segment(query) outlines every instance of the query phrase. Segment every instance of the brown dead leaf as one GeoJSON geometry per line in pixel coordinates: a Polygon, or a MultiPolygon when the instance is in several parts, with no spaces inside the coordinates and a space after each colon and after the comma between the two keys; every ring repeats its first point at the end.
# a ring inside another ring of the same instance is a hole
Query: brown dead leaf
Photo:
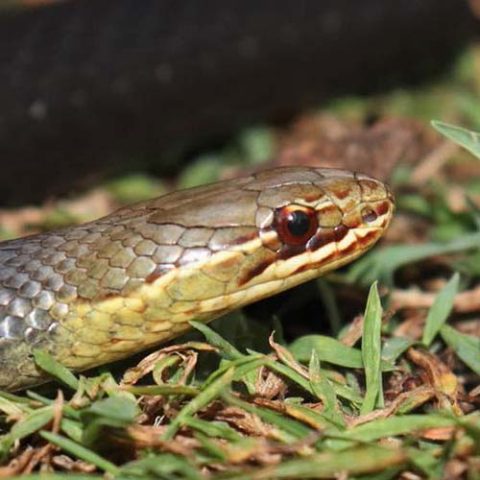
{"type": "Polygon", "coordinates": [[[174,439],[166,441],[161,438],[164,433],[166,428],[165,426],[156,426],[132,425],[126,429],[131,440],[133,440],[136,448],[153,448],[172,453],[188,457],[192,455],[194,449],[199,447],[199,442],[195,439],[189,436],[181,435],[176,435],[174,439]]]}
{"type": "Polygon", "coordinates": [[[364,171],[380,179],[387,180],[398,162],[409,163],[416,162],[434,148],[438,141],[437,137],[423,125],[410,119],[394,118],[383,118],[372,126],[365,126],[354,122],[342,121],[330,115],[320,114],[301,117],[280,142],[280,152],[274,162],[275,165],[307,165],[349,169],[356,171],[364,171]]]}
{"type": "Polygon", "coordinates": [[[431,386],[434,390],[441,408],[451,408],[455,414],[459,415],[463,414],[458,404],[459,387],[457,378],[449,368],[436,356],[424,350],[410,348],[407,352],[407,357],[424,371],[425,375],[425,379],[431,386]]]}
{"type": "Polygon", "coordinates": [[[423,431],[420,433],[421,438],[434,441],[448,441],[455,435],[456,429],[453,427],[439,427],[435,428],[431,428],[423,431]]]}
{"type": "Polygon", "coordinates": [[[176,345],[171,345],[154,352],[145,357],[135,366],[128,369],[124,374],[120,384],[122,386],[133,385],[145,376],[152,372],[159,361],[167,356],[174,354],[178,354],[180,359],[186,368],[183,377],[184,382],[196,364],[197,355],[196,352],[218,352],[218,349],[206,343],[196,342],[187,342],[187,343],[176,345]]]}
{"type": "Polygon", "coordinates": [[[279,454],[271,452],[271,444],[265,438],[252,438],[247,442],[243,442],[240,444],[230,444],[226,445],[224,450],[229,462],[236,465],[243,464],[243,463],[255,461],[261,464],[268,465],[276,464],[280,462],[282,457],[279,454]]]}
{"type": "MultiPolygon", "coordinates": [[[[426,292],[416,289],[400,290],[402,289],[396,289],[392,291],[390,298],[392,308],[396,310],[412,308],[418,309],[422,308],[426,309],[431,307],[435,300],[437,293],[426,292]]],[[[480,286],[477,286],[469,290],[456,294],[453,307],[454,311],[458,313],[469,313],[477,311],[480,311],[480,286]]]]}
{"type": "Polygon", "coordinates": [[[90,464],[86,462],[79,460],[74,460],[66,455],[62,454],[53,456],[52,461],[52,465],[61,469],[69,472],[80,473],[92,473],[96,471],[95,465],[90,464]]]}
{"type": "Polygon", "coordinates": [[[290,351],[281,345],[275,342],[273,338],[275,332],[272,332],[269,338],[269,343],[272,348],[283,363],[291,368],[305,378],[309,378],[308,372],[306,368],[296,360],[290,351]]]}
{"type": "Polygon", "coordinates": [[[351,347],[355,345],[358,340],[362,337],[363,326],[364,318],[362,314],[353,317],[355,318],[350,322],[346,328],[342,333],[340,340],[343,344],[351,347]]]}
{"type": "Polygon", "coordinates": [[[447,140],[444,140],[427,155],[423,157],[422,161],[416,166],[411,175],[411,185],[420,186],[424,184],[437,174],[445,165],[450,158],[458,151],[460,147],[452,142],[447,140]]]}
{"type": "Polygon", "coordinates": [[[17,455],[5,466],[0,467],[0,478],[9,478],[21,474],[29,464],[36,453],[36,449],[30,446],[28,446],[24,451],[17,455]]]}
{"type": "MultiPolygon", "coordinates": [[[[318,431],[325,429],[325,424],[318,422],[310,416],[306,415],[304,411],[291,404],[276,400],[270,400],[262,398],[257,398],[253,401],[256,405],[271,409],[284,415],[287,415],[300,421],[318,431]]],[[[313,408],[319,411],[323,410],[323,405],[320,403],[316,403],[313,408]]]]}
{"type": "Polygon", "coordinates": [[[445,479],[458,479],[465,478],[465,473],[467,472],[468,466],[465,462],[458,459],[450,459],[445,465],[443,474],[445,479]]]}
{"type": "Polygon", "coordinates": [[[274,428],[266,424],[256,415],[245,411],[240,408],[232,406],[227,406],[216,413],[216,420],[224,421],[238,430],[249,435],[261,436],[265,437],[274,438],[276,437],[274,428]]]}
{"type": "Polygon", "coordinates": [[[264,367],[261,367],[258,371],[257,380],[256,378],[255,387],[256,393],[261,397],[269,399],[272,399],[279,396],[283,397],[286,392],[287,388],[287,384],[285,382],[280,376],[264,367]]]}
{"type": "Polygon", "coordinates": [[[413,309],[405,312],[406,318],[394,331],[394,337],[403,337],[408,338],[414,340],[418,340],[422,338],[423,332],[423,328],[425,321],[425,316],[424,312],[413,309]]]}

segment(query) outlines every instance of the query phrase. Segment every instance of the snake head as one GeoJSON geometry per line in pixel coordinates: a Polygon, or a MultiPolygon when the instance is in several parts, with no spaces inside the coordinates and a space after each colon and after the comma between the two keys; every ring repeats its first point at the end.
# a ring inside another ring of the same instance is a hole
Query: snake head
{"type": "Polygon", "coordinates": [[[365,175],[341,170],[289,168],[259,175],[247,188],[258,189],[256,224],[262,248],[250,252],[256,260],[250,259],[251,267],[244,270],[239,281],[244,285],[266,282],[276,279],[284,279],[283,289],[329,271],[349,262],[370,248],[382,235],[390,223],[394,209],[394,198],[388,187],[381,182],[365,175]]]}

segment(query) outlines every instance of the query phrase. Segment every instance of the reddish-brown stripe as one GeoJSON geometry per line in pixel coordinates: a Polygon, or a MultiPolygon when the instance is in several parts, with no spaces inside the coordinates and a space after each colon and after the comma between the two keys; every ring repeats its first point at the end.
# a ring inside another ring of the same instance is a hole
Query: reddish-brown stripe
{"type": "Polygon", "coordinates": [[[304,200],[307,202],[311,202],[310,203],[318,200],[324,196],[325,195],[321,192],[317,193],[319,194],[311,193],[307,194],[304,196],[304,200]]]}
{"type": "Polygon", "coordinates": [[[357,242],[353,242],[346,246],[341,248],[341,253],[342,255],[354,253],[357,248],[357,242]]]}
{"type": "Polygon", "coordinates": [[[335,241],[335,234],[334,229],[321,229],[308,241],[307,246],[308,250],[314,251],[329,243],[335,241]]]}
{"type": "Polygon", "coordinates": [[[333,194],[339,199],[342,200],[346,198],[350,195],[351,191],[349,188],[339,188],[338,190],[334,188],[333,190],[333,194]]]}
{"type": "Polygon", "coordinates": [[[145,282],[148,284],[152,283],[162,276],[164,275],[175,268],[173,265],[158,265],[152,273],[145,278],[145,282]]]}
{"type": "Polygon", "coordinates": [[[271,258],[273,259],[263,261],[251,269],[239,278],[238,282],[238,286],[242,286],[247,283],[255,277],[259,275],[265,271],[275,260],[275,258],[271,258]]]}
{"type": "Polygon", "coordinates": [[[378,215],[383,215],[387,213],[389,209],[390,204],[386,201],[383,202],[376,206],[376,211],[378,215]]]}
{"type": "Polygon", "coordinates": [[[281,249],[278,253],[278,258],[284,260],[292,257],[293,256],[298,255],[306,251],[306,246],[304,245],[283,245],[281,249]]]}
{"type": "Polygon", "coordinates": [[[334,228],[334,233],[335,241],[339,242],[340,241],[346,236],[348,232],[348,228],[344,225],[342,224],[340,225],[339,225],[334,228]]]}
{"type": "Polygon", "coordinates": [[[361,188],[363,192],[367,191],[374,191],[379,189],[379,186],[375,181],[366,179],[362,179],[359,183],[361,188]]]}
{"type": "Polygon", "coordinates": [[[308,264],[305,264],[301,266],[294,271],[294,273],[299,273],[313,269],[315,269],[320,268],[333,259],[338,256],[338,252],[336,250],[332,252],[332,253],[325,257],[321,260],[320,261],[308,264]]]}
{"type": "Polygon", "coordinates": [[[253,233],[241,236],[240,236],[234,239],[231,243],[231,245],[239,245],[257,238],[258,234],[255,232],[251,232],[253,233]]]}
{"type": "Polygon", "coordinates": [[[311,238],[307,244],[307,249],[311,251],[315,251],[323,246],[332,242],[339,242],[348,234],[349,228],[342,224],[343,225],[339,225],[332,229],[321,229],[317,232],[315,236],[311,238]]]}
{"type": "Polygon", "coordinates": [[[233,257],[229,257],[225,259],[218,263],[219,267],[225,268],[227,269],[235,266],[239,264],[239,258],[235,256],[233,257]]]}
{"type": "Polygon", "coordinates": [[[370,245],[373,241],[376,238],[382,234],[377,230],[373,230],[369,232],[363,237],[357,236],[357,241],[360,246],[364,247],[370,245]]]}
{"type": "Polygon", "coordinates": [[[317,215],[321,216],[320,217],[337,213],[338,214],[340,210],[339,209],[339,208],[334,205],[329,204],[322,207],[316,209],[317,215]]]}

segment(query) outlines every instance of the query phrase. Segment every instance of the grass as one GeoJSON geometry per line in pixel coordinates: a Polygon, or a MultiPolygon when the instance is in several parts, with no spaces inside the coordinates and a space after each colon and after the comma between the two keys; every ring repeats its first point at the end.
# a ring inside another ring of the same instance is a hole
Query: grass
{"type": "MultiPolygon", "coordinates": [[[[324,357],[321,338],[310,340],[310,360],[304,364],[286,347],[271,340],[272,350],[269,354],[239,351],[207,326],[201,325],[202,332],[220,360],[219,366],[205,378],[196,378],[195,368],[185,377],[188,361],[171,362],[167,374],[154,381],[149,375],[143,386],[119,384],[111,376],[89,377],[66,376],[64,368],[45,354],[38,359],[59,381],[77,389],[66,401],[61,397],[48,399],[32,392],[20,397],[9,394],[0,395],[0,409],[12,420],[13,426],[0,439],[0,452],[5,460],[16,451],[18,463],[32,449],[31,458],[49,446],[49,462],[61,452],[68,456],[72,472],[85,469],[117,478],[213,478],[217,479],[268,478],[328,478],[340,472],[353,476],[383,472],[378,478],[395,478],[400,471],[411,470],[432,479],[448,463],[469,453],[471,461],[477,460],[480,430],[480,414],[474,410],[467,413],[458,408],[460,379],[436,356],[432,355],[419,343],[409,348],[419,356],[408,355],[406,350],[386,359],[384,355],[388,342],[396,338],[381,332],[387,330],[382,321],[382,308],[376,284],[372,284],[364,317],[361,346],[348,350],[356,353],[354,362],[328,357],[328,363],[318,360],[324,357]],[[406,380],[418,370],[430,373],[430,379],[385,402],[383,388],[399,375],[406,380]]],[[[428,314],[424,332],[429,332],[429,343],[438,346],[439,334],[455,352],[465,354],[465,343],[476,345],[477,363],[480,350],[478,339],[461,333],[445,324],[446,314],[453,306],[453,293],[459,284],[455,275],[439,294],[428,314]]],[[[203,350],[205,345],[189,343],[162,358],[176,358],[180,351],[184,357],[203,350]]],[[[462,367],[463,376],[470,369],[462,367]]]]}
{"type": "MultiPolygon", "coordinates": [[[[479,276],[480,217],[474,177],[465,186],[465,204],[460,214],[446,198],[459,182],[440,173],[418,188],[412,188],[409,170],[398,183],[399,218],[407,219],[401,237],[380,246],[348,268],[319,282],[317,293],[323,297],[334,333],[318,332],[320,319],[308,316],[306,323],[314,324],[313,332],[287,341],[279,329],[269,337],[270,329],[240,315],[214,327],[192,322],[198,336],[158,350],[130,369],[114,374],[108,368],[85,375],[72,373],[44,352],[36,352],[36,363],[58,381],[55,385],[18,394],[0,392],[0,476],[27,474],[24,478],[219,479],[392,478],[480,478],[480,325],[476,292],[479,276]],[[354,292],[366,306],[362,316],[346,314],[354,292]],[[399,293],[416,301],[398,306],[399,293]],[[411,241],[421,225],[420,240],[411,241]]],[[[225,152],[204,155],[178,181],[183,187],[217,173],[225,158],[234,163],[243,155],[249,157],[248,165],[258,164],[272,149],[272,133],[268,128],[244,132],[225,152]]],[[[439,118],[456,117],[435,107],[471,97],[463,59],[458,91],[452,93],[447,82],[424,94],[401,92],[380,101],[387,112],[405,104],[439,118]],[[439,91],[446,92],[446,102],[438,102],[439,91]]],[[[468,130],[440,122],[433,123],[438,130],[479,157],[478,138],[468,130]]],[[[369,112],[379,98],[333,104],[330,111],[369,112]]],[[[121,201],[136,201],[136,188],[120,180],[106,186],[121,201]]],[[[150,193],[163,190],[163,186],[137,175],[133,182],[150,193]]],[[[458,101],[460,115],[474,123],[479,117],[465,101],[458,101]]],[[[457,153],[457,162],[465,159],[457,153]]]]}

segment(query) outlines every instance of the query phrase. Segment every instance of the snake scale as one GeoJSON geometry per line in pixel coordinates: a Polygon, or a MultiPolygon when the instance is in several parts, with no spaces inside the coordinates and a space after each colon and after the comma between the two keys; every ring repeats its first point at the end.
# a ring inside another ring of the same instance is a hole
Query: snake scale
{"type": "Polygon", "coordinates": [[[260,172],[246,177],[180,191],[121,209],[103,218],[82,225],[0,243],[0,388],[12,391],[45,381],[33,359],[34,349],[44,349],[65,365],[75,370],[82,370],[122,358],[175,337],[188,330],[190,320],[208,321],[234,309],[284,290],[343,265],[362,254],[378,240],[390,222],[394,206],[393,198],[386,185],[365,175],[341,170],[300,167],[286,167],[260,172]]]}

